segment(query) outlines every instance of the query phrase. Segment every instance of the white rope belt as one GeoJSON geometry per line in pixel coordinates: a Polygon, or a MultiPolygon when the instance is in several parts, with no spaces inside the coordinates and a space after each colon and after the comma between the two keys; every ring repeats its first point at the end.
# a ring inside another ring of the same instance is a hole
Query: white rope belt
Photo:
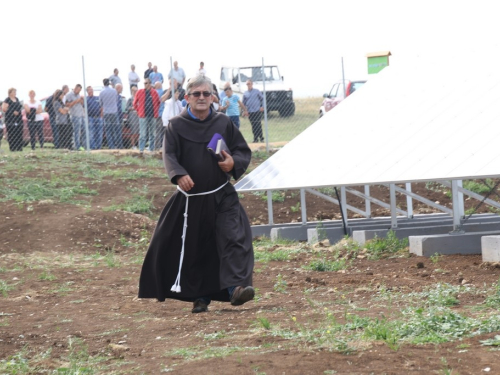
{"type": "Polygon", "coordinates": [[[186,200],[184,216],[184,221],[182,239],[182,245],[180,257],[179,269],[177,277],[175,282],[171,289],[172,292],[180,293],[181,291],[180,283],[181,271],[183,262],[185,246],[185,241],[187,229],[188,209],[189,197],[194,196],[208,195],[216,192],[223,188],[229,181],[226,181],[223,185],[211,191],[194,194],[189,194],[184,191],[177,185],[177,190],[186,196],[186,200]]]}

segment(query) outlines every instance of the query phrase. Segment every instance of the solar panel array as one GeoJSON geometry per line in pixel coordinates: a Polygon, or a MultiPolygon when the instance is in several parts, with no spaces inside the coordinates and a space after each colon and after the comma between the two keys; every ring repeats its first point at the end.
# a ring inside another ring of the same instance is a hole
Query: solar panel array
{"type": "Polygon", "coordinates": [[[455,56],[446,59],[418,59],[412,62],[388,67],[376,75],[371,76],[365,85],[312,125],[236,184],[236,189],[241,191],[285,189],[295,189],[309,187],[340,186],[479,178],[500,176],[500,76],[497,59],[459,58],[455,56]]]}

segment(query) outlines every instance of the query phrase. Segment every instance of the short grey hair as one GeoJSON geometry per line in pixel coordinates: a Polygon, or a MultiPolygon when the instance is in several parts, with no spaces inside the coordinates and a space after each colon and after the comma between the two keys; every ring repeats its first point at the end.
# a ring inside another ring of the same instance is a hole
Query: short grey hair
{"type": "Polygon", "coordinates": [[[202,75],[199,75],[195,77],[190,79],[186,88],[186,93],[189,94],[192,88],[198,87],[204,85],[208,85],[210,88],[210,92],[214,91],[213,90],[213,86],[210,78],[207,77],[202,75]]]}

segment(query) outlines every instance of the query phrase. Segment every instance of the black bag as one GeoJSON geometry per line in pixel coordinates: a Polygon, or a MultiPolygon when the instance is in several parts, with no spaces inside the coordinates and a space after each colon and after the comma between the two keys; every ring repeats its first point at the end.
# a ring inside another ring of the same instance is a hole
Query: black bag
{"type": "Polygon", "coordinates": [[[27,117],[28,121],[35,121],[36,117],[36,108],[30,108],[30,110],[27,114],[27,117]]]}

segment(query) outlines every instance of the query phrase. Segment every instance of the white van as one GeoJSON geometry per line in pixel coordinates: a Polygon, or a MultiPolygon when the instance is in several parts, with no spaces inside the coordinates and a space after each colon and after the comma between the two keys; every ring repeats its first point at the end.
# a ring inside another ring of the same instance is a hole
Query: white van
{"type": "Polygon", "coordinates": [[[277,65],[267,65],[263,67],[259,66],[235,67],[225,66],[221,68],[221,73],[220,78],[219,89],[222,90],[226,82],[230,82],[232,87],[233,92],[237,93],[242,97],[244,92],[247,90],[246,81],[250,78],[253,82],[253,87],[264,93],[264,79],[265,81],[266,105],[268,111],[278,111],[281,117],[293,116],[295,112],[295,105],[293,101],[293,92],[291,88],[285,88],[284,79],[279,73],[277,65]]]}

